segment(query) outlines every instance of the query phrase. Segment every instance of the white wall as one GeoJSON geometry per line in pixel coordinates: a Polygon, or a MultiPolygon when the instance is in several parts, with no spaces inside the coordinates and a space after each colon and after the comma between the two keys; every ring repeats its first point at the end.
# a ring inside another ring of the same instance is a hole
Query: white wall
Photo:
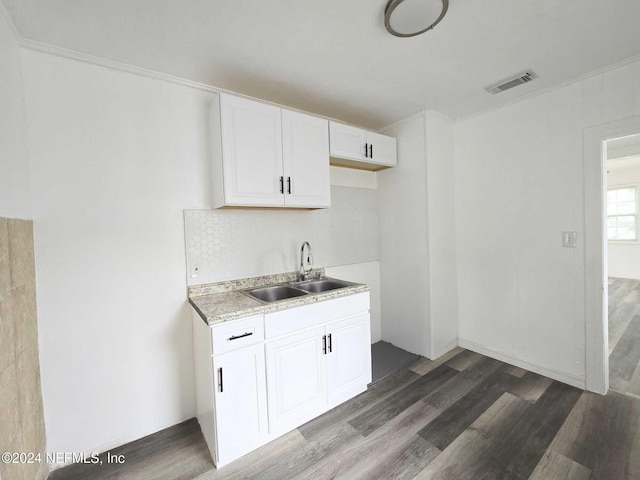
{"type": "Polygon", "coordinates": [[[583,128],[599,125],[640,114],[640,62],[636,62],[494,111],[459,121],[456,125],[456,217],[458,264],[459,332],[461,345],[504,359],[579,386],[585,385],[585,348],[584,175],[582,144],[583,128]],[[574,249],[561,247],[562,231],[578,231],[578,246],[574,249]]]}
{"type": "Polygon", "coordinates": [[[385,133],[396,137],[398,142],[398,164],[396,168],[378,172],[380,211],[380,245],[382,301],[382,339],[409,351],[435,359],[457,345],[457,297],[454,207],[454,122],[434,111],[427,111],[386,128],[385,133]]]}
{"type": "Polygon", "coordinates": [[[12,25],[5,13],[4,8],[0,5],[0,217],[31,219],[30,187],[28,153],[26,145],[26,130],[22,74],[20,52],[12,25]]]}
{"type": "Polygon", "coordinates": [[[430,357],[429,279],[427,215],[425,117],[421,114],[398,123],[385,130],[386,134],[397,138],[398,167],[378,172],[380,235],[380,262],[382,325],[382,339],[408,351],[430,357]]]}
{"type": "Polygon", "coordinates": [[[185,300],[183,208],[205,208],[210,204],[207,115],[213,94],[98,66],[23,49],[25,86],[32,171],[38,287],[38,304],[43,390],[49,451],[65,452],[101,450],[145,435],[194,416],[194,398],[190,312],[185,300]]]}
{"type": "Polygon", "coordinates": [[[458,334],[457,287],[455,220],[454,124],[452,120],[433,111],[428,111],[426,115],[425,133],[426,141],[428,225],[429,273],[431,332],[431,357],[435,359],[457,345],[458,334]]]}
{"type": "MultiPolygon", "coordinates": [[[[614,242],[609,240],[608,245],[608,275],[612,277],[640,279],[640,242],[636,241],[614,242]]],[[[620,168],[622,169],[611,170],[607,176],[607,187],[626,186],[631,184],[640,185],[640,168],[620,168]]]]}

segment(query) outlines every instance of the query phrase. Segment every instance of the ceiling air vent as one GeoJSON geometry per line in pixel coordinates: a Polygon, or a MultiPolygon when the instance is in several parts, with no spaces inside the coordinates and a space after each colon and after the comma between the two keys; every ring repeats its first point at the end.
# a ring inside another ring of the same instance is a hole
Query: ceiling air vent
{"type": "Polygon", "coordinates": [[[529,70],[516,75],[516,76],[502,81],[486,88],[487,91],[493,94],[499,93],[517,86],[531,81],[538,77],[532,70],[529,70]]]}

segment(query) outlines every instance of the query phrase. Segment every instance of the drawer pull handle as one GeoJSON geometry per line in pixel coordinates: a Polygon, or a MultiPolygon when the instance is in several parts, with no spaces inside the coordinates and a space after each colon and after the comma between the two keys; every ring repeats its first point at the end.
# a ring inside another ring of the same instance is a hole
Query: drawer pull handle
{"type": "Polygon", "coordinates": [[[365,143],[365,158],[368,158],[368,143],[365,143]]]}
{"type": "Polygon", "coordinates": [[[246,333],[239,335],[234,335],[228,338],[228,341],[236,340],[242,338],[253,335],[253,332],[246,332],[246,333]]]}

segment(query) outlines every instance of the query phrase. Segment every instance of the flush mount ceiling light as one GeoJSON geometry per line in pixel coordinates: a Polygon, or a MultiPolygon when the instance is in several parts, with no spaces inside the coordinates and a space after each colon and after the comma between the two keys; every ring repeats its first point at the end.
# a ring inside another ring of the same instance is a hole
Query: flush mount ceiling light
{"type": "Polygon", "coordinates": [[[388,32],[397,37],[410,37],[419,35],[432,29],[443,19],[447,12],[449,4],[449,0],[389,0],[385,9],[384,23],[388,32]]]}

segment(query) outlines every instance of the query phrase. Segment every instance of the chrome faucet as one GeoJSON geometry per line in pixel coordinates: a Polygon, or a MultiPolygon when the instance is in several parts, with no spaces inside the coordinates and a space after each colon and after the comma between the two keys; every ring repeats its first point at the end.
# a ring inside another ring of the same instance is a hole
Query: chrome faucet
{"type": "Polygon", "coordinates": [[[299,280],[304,281],[308,275],[312,272],[313,268],[313,257],[310,244],[306,241],[303,241],[301,249],[300,265],[299,274],[299,280]],[[308,252],[305,260],[305,247],[307,247],[308,252]],[[305,262],[308,268],[309,269],[305,268],[305,262]]]}

